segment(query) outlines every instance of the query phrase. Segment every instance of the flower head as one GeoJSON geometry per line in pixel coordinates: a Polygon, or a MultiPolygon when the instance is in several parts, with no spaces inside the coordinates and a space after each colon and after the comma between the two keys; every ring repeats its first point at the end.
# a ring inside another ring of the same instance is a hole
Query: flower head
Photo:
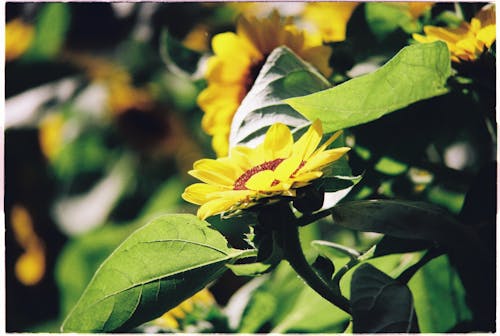
{"type": "Polygon", "coordinates": [[[459,63],[462,61],[474,61],[481,55],[486,48],[490,48],[493,43],[496,39],[496,29],[495,6],[489,5],[484,8],[472,19],[470,23],[462,22],[458,28],[447,28],[431,26],[424,27],[424,31],[425,35],[413,34],[413,38],[417,41],[423,43],[428,43],[440,40],[446,43],[451,54],[452,61],[459,63]]]}
{"type": "Polygon", "coordinates": [[[257,204],[260,200],[280,196],[295,196],[296,189],[308,185],[311,181],[323,176],[321,169],[343,156],[351,148],[345,147],[326,149],[342,132],[337,132],[328,139],[325,143],[318,147],[323,135],[321,122],[317,119],[298,141],[294,143],[292,135],[289,129],[286,125],[279,123],[272,125],[267,132],[263,143],[255,148],[237,146],[231,149],[229,157],[214,159],[203,159],[194,163],[193,169],[188,173],[205,183],[197,183],[187,187],[182,196],[186,201],[200,205],[197,215],[203,219],[216,214],[248,208],[257,204]]]}
{"type": "Polygon", "coordinates": [[[267,56],[277,47],[284,45],[288,47],[305,60],[312,64],[328,77],[331,73],[331,69],[328,64],[331,53],[331,48],[322,45],[322,40],[320,34],[310,34],[295,27],[289,18],[282,22],[278,13],[275,10],[269,18],[259,20],[253,17],[247,18],[241,15],[237,24],[236,33],[229,32],[218,34],[212,39],[212,48],[215,54],[208,60],[206,75],[208,82],[208,87],[199,94],[198,104],[205,113],[202,122],[202,127],[209,135],[213,136],[212,145],[219,157],[227,155],[229,133],[232,119],[239,105],[252,86],[267,56]]]}

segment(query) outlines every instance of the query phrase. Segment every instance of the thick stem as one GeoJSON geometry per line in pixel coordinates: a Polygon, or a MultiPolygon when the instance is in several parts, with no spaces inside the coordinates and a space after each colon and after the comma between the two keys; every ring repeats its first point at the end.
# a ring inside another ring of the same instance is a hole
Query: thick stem
{"type": "Polygon", "coordinates": [[[301,278],[314,290],[323,297],[350,315],[351,311],[349,301],[339,293],[338,293],[327,283],[320,277],[316,273],[311,267],[307,261],[304,255],[300,244],[298,227],[295,222],[296,220],[287,204],[288,209],[288,213],[282,212],[282,224],[280,228],[280,238],[281,246],[284,251],[285,258],[301,278]]]}

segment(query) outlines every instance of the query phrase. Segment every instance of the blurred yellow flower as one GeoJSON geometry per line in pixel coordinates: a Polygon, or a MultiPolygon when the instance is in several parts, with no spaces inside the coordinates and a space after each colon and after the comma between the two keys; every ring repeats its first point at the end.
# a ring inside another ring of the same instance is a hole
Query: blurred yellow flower
{"type": "Polygon", "coordinates": [[[198,104],[204,112],[202,127],[209,135],[213,136],[212,145],[218,157],[227,155],[228,149],[228,140],[232,118],[239,105],[252,86],[267,56],[277,47],[283,45],[287,46],[299,56],[312,64],[327,77],[332,71],[328,64],[331,53],[331,48],[322,45],[322,40],[320,34],[311,34],[301,30],[292,24],[291,18],[286,18],[283,23],[278,13],[274,11],[269,18],[260,20],[253,17],[248,18],[241,16],[237,23],[236,33],[230,32],[218,34],[212,39],[212,48],[215,55],[210,58],[207,63],[206,77],[208,81],[208,87],[198,95],[198,104]]]}
{"type": "Polygon", "coordinates": [[[208,50],[209,46],[209,27],[204,24],[197,24],[185,37],[182,42],[184,46],[190,49],[202,52],[208,50]]]}
{"type": "Polygon", "coordinates": [[[352,14],[359,3],[355,2],[311,2],[306,5],[303,15],[305,20],[313,23],[321,33],[324,41],[329,42],[339,42],[345,40],[346,34],[346,26],[352,14]]]}
{"type": "Polygon", "coordinates": [[[463,21],[458,28],[449,28],[430,26],[423,27],[425,35],[413,34],[413,38],[420,43],[428,43],[438,41],[444,41],[447,45],[451,55],[451,60],[458,63],[462,61],[474,61],[483,53],[485,49],[490,48],[493,43],[496,39],[496,23],[495,7],[493,4],[483,7],[469,23],[463,21]]]}
{"type": "Polygon", "coordinates": [[[15,19],[8,22],[5,26],[5,57],[6,61],[10,61],[15,59],[21,56],[30,46],[34,36],[34,30],[33,26],[24,22],[20,19],[15,19]]]}
{"type": "Polygon", "coordinates": [[[408,11],[413,18],[416,19],[423,15],[423,14],[431,8],[434,4],[433,2],[403,2],[399,4],[401,4],[408,7],[408,11]]]}
{"type": "Polygon", "coordinates": [[[24,206],[18,205],[14,205],[11,211],[10,221],[14,237],[17,242],[25,251],[16,261],[15,266],[15,274],[17,279],[23,284],[27,286],[31,286],[36,284],[43,278],[45,271],[45,249],[43,243],[34,231],[32,219],[28,211],[24,206]]]}
{"type": "Polygon", "coordinates": [[[185,318],[185,316],[194,310],[195,306],[209,307],[215,304],[215,300],[209,290],[205,288],[183,302],[174,308],[170,310],[154,321],[154,324],[164,328],[172,329],[177,330],[180,326],[178,320],[185,318]]]}
{"type": "Polygon", "coordinates": [[[291,132],[285,124],[277,123],[270,127],[262,144],[255,148],[239,146],[232,148],[229,157],[215,159],[203,159],[195,162],[189,174],[205,183],[196,183],[187,187],[182,196],[186,201],[200,205],[197,214],[202,219],[224,212],[247,208],[256,204],[260,199],[278,196],[295,196],[295,189],[308,185],[313,180],[322,176],[322,168],[342,157],[351,148],[343,147],[325,150],[341,133],[340,131],[331,136],[324,144],[317,148],[323,136],[321,121],[316,120],[301,138],[294,143],[291,132]]]}
{"type": "Polygon", "coordinates": [[[63,133],[64,119],[61,114],[51,114],[42,119],[39,130],[39,141],[41,150],[45,157],[50,160],[54,159],[63,147],[63,133]]]}

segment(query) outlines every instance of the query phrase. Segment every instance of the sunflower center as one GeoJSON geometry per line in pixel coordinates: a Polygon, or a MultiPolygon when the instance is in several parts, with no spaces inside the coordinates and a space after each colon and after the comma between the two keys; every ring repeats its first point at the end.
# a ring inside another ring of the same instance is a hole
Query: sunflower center
{"type": "MultiPolygon", "coordinates": [[[[257,166],[253,167],[245,172],[235,181],[233,190],[246,190],[248,189],[245,185],[248,180],[254,175],[259,172],[263,171],[268,170],[274,171],[278,166],[284,159],[280,158],[274,160],[265,162],[257,166]]],[[[280,182],[276,180],[277,181],[273,181],[273,186],[280,182]]]]}

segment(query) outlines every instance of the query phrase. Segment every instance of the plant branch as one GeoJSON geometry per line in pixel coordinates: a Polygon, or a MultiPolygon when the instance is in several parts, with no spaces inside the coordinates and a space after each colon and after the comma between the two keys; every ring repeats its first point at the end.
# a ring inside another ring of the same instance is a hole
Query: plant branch
{"type": "Polygon", "coordinates": [[[304,255],[300,244],[297,220],[291,211],[291,209],[286,204],[287,210],[282,212],[282,219],[284,219],[280,228],[280,240],[281,246],[284,251],[285,258],[301,278],[313,289],[319,294],[333,304],[349,314],[351,314],[351,310],[349,302],[347,298],[343,297],[339,291],[332,288],[331,285],[326,282],[311,268],[304,255]]]}

